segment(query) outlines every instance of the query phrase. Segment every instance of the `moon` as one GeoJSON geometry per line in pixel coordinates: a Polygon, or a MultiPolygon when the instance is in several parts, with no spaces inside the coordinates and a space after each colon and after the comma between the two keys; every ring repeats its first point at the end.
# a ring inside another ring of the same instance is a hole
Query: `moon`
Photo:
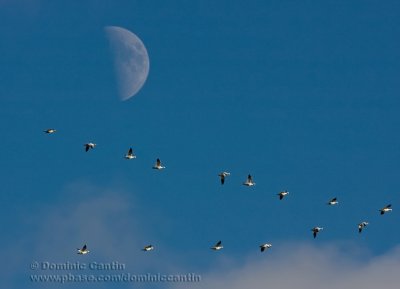
{"type": "Polygon", "coordinates": [[[124,28],[115,26],[106,26],[104,29],[107,37],[110,43],[114,61],[114,65],[116,76],[119,95],[120,100],[125,101],[132,97],[140,91],[146,80],[149,72],[149,57],[146,49],[140,38],[130,31],[124,28]]]}

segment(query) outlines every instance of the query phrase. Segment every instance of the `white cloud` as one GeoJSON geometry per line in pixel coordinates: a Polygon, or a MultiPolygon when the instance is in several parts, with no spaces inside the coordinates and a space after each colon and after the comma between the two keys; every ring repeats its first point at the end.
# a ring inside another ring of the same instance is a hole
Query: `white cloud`
{"type": "MultiPolygon", "coordinates": [[[[76,184],[68,187],[65,191],[57,192],[60,196],[59,201],[41,205],[39,213],[31,216],[25,215],[25,222],[16,222],[16,225],[26,232],[23,239],[19,239],[5,248],[1,248],[1,254],[9,261],[1,263],[0,271],[4,277],[1,281],[5,288],[20,288],[28,286],[32,288],[52,287],[56,283],[29,283],[29,274],[46,274],[69,273],[67,272],[54,272],[42,270],[31,271],[29,267],[32,262],[48,263],[82,262],[88,264],[92,262],[110,262],[115,261],[126,265],[124,271],[110,273],[120,273],[143,274],[149,272],[166,272],[172,268],[168,263],[169,258],[165,257],[167,253],[158,250],[158,246],[163,247],[161,242],[156,244],[157,251],[146,253],[140,250],[154,240],[153,236],[157,234],[154,222],[150,217],[149,224],[144,223],[143,209],[137,205],[131,193],[124,192],[122,189],[100,188],[86,184],[76,184]],[[87,243],[90,253],[84,256],[77,254],[77,248],[87,243]],[[23,286],[18,287],[22,281],[23,286]]],[[[125,288],[135,284],[113,284],[104,282],[96,284],[97,288],[121,287],[125,288]]],[[[63,285],[67,288],[82,288],[80,283],[63,285]]],[[[74,272],[78,273],[88,273],[98,274],[103,272],[74,272]]],[[[160,226],[162,226],[162,220],[158,220],[160,226]]],[[[149,211],[144,215],[153,213],[149,211]]]]}
{"type": "MultiPolygon", "coordinates": [[[[276,245],[270,251],[250,257],[244,264],[224,269],[216,266],[209,272],[202,274],[202,282],[193,286],[192,288],[213,289],[237,289],[249,288],[254,289],[272,288],[277,289],[311,289],[315,288],[334,289],[364,289],[384,287],[391,288],[397,288],[400,283],[400,246],[382,256],[374,257],[364,257],[360,255],[361,251],[351,246],[350,250],[346,250],[335,245],[320,247],[304,244],[284,244],[281,249],[276,250],[276,245]]],[[[184,288],[179,285],[175,288],[184,288]]]]}
{"type": "MultiPolygon", "coordinates": [[[[7,261],[0,265],[2,288],[35,288],[52,287],[56,284],[33,284],[29,282],[29,266],[32,261],[68,262],[106,262],[115,261],[126,264],[126,272],[137,274],[155,272],[177,274],[190,272],[201,275],[201,283],[157,283],[139,284],[142,288],[169,287],[173,288],[232,289],[238,288],[307,289],[319,288],[330,289],[365,289],[382,287],[397,288],[400,283],[400,246],[380,256],[372,256],[367,249],[358,247],[357,243],[334,244],[318,246],[319,242],[274,244],[271,250],[261,253],[256,248],[243,261],[233,258],[228,248],[215,255],[207,249],[201,248],[191,253],[199,258],[212,259],[213,261],[205,263],[208,268],[202,272],[191,260],[190,256],[182,256],[178,248],[168,248],[161,241],[156,243],[156,250],[147,254],[140,250],[146,243],[156,240],[159,232],[165,221],[159,215],[148,223],[143,222],[154,213],[146,208],[140,208],[130,193],[125,192],[121,189],[107,189],[81,184],[70,187],[60,194],[60,202],[46,205],[48,209],[31,218],[29,224],[35,224],[36,230],[28,230],[23,239],[19,239],[5,248],[1,248],[1,254],[7,261]],[[88,243],[91,253],[85,256],[76,255],[76,248],[88,243]]],[[[138,284],[98,283],[95,287],[114,288],[136,288],[138,284]]],[[[64,288],[89,288],[91,284],[75,284],[63,284],[64,288]]],[[[23,230],[28,229],[26,225],[16,224],[23,230]]]]}

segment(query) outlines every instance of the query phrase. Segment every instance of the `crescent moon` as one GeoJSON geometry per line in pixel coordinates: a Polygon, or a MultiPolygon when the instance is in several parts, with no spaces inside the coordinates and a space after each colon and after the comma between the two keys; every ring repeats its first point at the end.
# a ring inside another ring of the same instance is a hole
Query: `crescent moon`
{"type": "Polygon", "coordinates": [[[119,98],[123,101],[127,100],[139,92],[146,80],[149,72],[149,57],[146,49],[140,38],[130,31],[121,27],[113,26],[105,26],[105,31],[106,35],[110,42],[114,60],[114,65],[117,82],[119,98]]]}

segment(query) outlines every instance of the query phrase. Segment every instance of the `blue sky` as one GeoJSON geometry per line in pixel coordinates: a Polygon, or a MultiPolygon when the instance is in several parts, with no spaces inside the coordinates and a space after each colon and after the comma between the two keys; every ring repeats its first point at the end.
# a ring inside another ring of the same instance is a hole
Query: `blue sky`
{"type": "Polygon", "coordinates": [[[398,73],[400,66],[399,54],[400,4],[396,1],[239,1],[78,1],[74,3],[35,0],[0,1],[0,80],[0,115],[2,178],[1,208],[2,248],[7,253],[17,250],[18,256],[10,256],[13,265],[2,264],[8,288],[26,288],[30,272],[26,269],[33,260],[78,260],[74,249],[86,242],[92,250],[89,260],[142,260],[144,268],[135,263],[134,270],[180,272],[187,268],[206,276],[216,266],[235,273],[236,265],[254,259],[260,243],[271,242],[277,251],[301,245],[311,251],[316,250],[334,264],[340,263],[323,254],[323,248],[333,247],[344,256],[349,248],[362,248],[366,255],[353,258],[373,260],[398,251],[400,236],[396,230],[397,208],[400,201],[398,186],[400,109],[398,73]],[[137,34],[146,46],[150,59],[149,76],[141,91],[127,102],[119,101],[111,54],[103,29],[107,25],[121,26],[137,34]],[[151,242],[157,247],[153,255],[143,256],[138,249],[151,242]],[[216,255],[207,248],[222,239],[226,248],[216,255]],[[224,169],[232,173],[224,186],[219,185],[218,173],[224,169]],[[251,189],[240,185],[251,172],[257,185],[251,189]],[[159,172],[150,169],[159,156],[168,169],[159,172]],[[357,224],[365,219],[371,223],[362,235],[357,234],[357,224]],[[394,212],[379,217],[379,208],[392,203],[394,212]],[[138,159],[126,161],[123,156],[132,145],[138,159]],[[99,145],[88,153],[84,153],[83,144],[92,140],[99,145]],[[311,228],[318,225],[326,229],[313,241],[311,228]],[[280,203],[275,194],[285,189],[291,194],[280,203]],[[326,202],[335,195],[341,203],[336,207],[327,207],[326,202]],[[43,130],[50,127],[58,129],[56,134],[44,135],[43,130]],[[120,238],[122,242],[116,253],[113,246],[120,238]]]}

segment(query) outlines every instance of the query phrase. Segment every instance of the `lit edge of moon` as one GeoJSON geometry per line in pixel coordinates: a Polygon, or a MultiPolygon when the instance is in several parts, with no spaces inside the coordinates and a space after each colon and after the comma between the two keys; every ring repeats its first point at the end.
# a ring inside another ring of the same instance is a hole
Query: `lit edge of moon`
{"type": "Polygon", "coordinates": [[[113,56],[115,70],[119,97],[122,102],[129,99],[138,93],[146,81],[149,71],[150,66],[148,53],[143,43],[140,38],[130,31],[124,28],[115,26],[106,26],[104,29],[107,37],[110,43],[111,49],[113,56]]]}

